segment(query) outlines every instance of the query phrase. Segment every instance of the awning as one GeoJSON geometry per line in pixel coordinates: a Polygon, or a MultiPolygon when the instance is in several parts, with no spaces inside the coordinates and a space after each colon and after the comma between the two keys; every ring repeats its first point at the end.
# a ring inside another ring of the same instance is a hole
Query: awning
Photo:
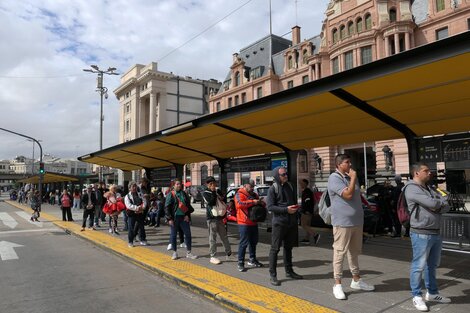
{"type": "Polygon", "coordinates": [[[80,157],[81,161],[127,170],[164,167],[176,164],[184,164],[242,156],[303,149],[307,148],[411,137],[470,131],[470,33],[466,32],[459,35],[408,51],[362,66],[228,109],[112,147],[80,157]]]}
{"type": "MultiPolygon", "coordinates": [[[[63,174],[49,173],[45,173],[43,176],[43,183],[67,182],[78,181],[79,179],[74,176],[65,175],[63,174]]],[[[39,175],[36,175],[20,180],[17,182],[24,183],[29,183],[38,184],[39,180],[39,175]]]]}

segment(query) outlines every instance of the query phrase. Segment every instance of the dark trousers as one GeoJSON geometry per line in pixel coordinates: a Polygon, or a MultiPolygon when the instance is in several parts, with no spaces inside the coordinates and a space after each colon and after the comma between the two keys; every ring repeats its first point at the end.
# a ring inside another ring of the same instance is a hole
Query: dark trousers
{"type": "Polygon", "coordinates": [[[139,238],[141,242],[146,241],[146,235],[144,226],[144,222],[145,216],[142,214],[138,214],[132,213],[134,214],[128,215],[128,242],[132,244],[134,240],[136,235],[135,229],[137,229],[139,234],[139,238]]]}
{"type": "Polygon", "coordinates": [[[72,216],[71,207],[61,207],[62,213],[62,220],[64,221],[69,220],[67,221],[71,221],[73,220],[72,216]]]}
{"type": "Polygon", "coordinates": [[[89,216],[89,227],[92,227],[94,222],[94,209],[88,210],[89,209],[84,209],[83,212],[83,217],[82,228],[85,228],[86,224],[86,221],[89,216]]]}
{"type": "Polygon", "coordinates": [[[187,251],[191,251],[192,239],[189,222],[184,221],[184,216],[180,215],[176,215],[174,219],[174,222],[172,227],[171,225],[170,238],[170,242],[172,246],[172,251],[177,251],[177,246],[176,241],[177,233],[181,228],[181,230],[184,234],[184,242],[186,243],[186,247],[187,251]]]}
{"type": "Polygon", "coordinates": [[[283,254],[284,264],[286,272],[293,272],[292,257],[292,249],[296,242],[298,234],[298,226],[296,225],[289,226],[273,225],[272,230],[272,242],[269,257],[269,271],[271,276],[277,276],[277,264],[278,254],[282,245],[283,245],[283,254]]]}
{"type": "Polygon", "coordinates": [[[240,237],[240,240],[238,252],[238,263],[244,263],[245,259],[245,255],[247,247],[249,248],[249,253],[250,261],[256,260],[256,246],[258,242],[259,233],[258,232],[258,225],[251,226],[247,225],[238,225],[240,237]]]}

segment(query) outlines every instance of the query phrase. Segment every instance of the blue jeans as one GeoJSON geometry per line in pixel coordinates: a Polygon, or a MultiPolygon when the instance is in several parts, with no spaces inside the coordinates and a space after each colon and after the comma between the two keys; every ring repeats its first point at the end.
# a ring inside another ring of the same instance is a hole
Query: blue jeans
{"type": "Polygon", "coordinates": [[[185,216],[181,215],[176,215],[174,219],[174,222],[172,227],[171,225],[170,236],[170,242],[172,246],[172,251],[177,251],[176,239],[179,228],[183,231],[184,235],[184,243],[185,241],[187,251],[191,251],[192,244],[192,240],[189,221],[187,223],[184,219],[185,216]]]}
{"type": "Polygon", "coordinates": [[[410,271],[410,285],[413,296],[422,296],[421,285],[422,277],[424,272],[425,287],[430,294],[438,294],[438,289],[436,279],[436,268],[439,266],[440,262],[442,246],[442,240],[440,235],[428,235],[411,232],[410,235],[412,243],[413,255],[410,271]]]}
{"type": "Polygon", "coordinates": [[[250,261],[256,260],[256,246],[258,242],[258,225],[251,226],[247,225],[238,225],[240,237],[239,249],[238,250],[238,263],[244,263],[245,259],[245,255],[247,247],[249,248],[250,261]]]}

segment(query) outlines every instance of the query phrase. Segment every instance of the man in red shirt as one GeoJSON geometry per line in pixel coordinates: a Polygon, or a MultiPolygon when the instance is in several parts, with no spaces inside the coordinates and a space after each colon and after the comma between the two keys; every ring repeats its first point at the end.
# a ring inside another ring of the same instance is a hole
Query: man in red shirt
{"type": "Polygon", "coordinates": [[[257,222],[250,221],[248,212],[249,208],[258,205],[264,205],[259,199],[258,195],[253,191],[254,185],[254,181],[250,180],[251,181],[238,190],[235,197],[235,204],[237,212],[237,223],[239,228],[240,240],[238,254],[238,270],[242,272],[246,271],[244,264],[246,250],[248,246],[250,258],[247,264],[251,267],[262,267],[263,265],[256,258],[256,246],[258,242],[258,227],[257,222]]]}

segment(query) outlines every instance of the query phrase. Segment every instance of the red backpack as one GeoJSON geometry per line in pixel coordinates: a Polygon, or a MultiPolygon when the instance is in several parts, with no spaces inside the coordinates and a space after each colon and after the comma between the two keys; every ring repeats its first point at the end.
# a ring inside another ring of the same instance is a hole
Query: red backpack
{"type": "Polygon", "coordinates": [[[405,190],[408,185],[406,185],[403,189],[399,196],[397,204],[397,212],[398,218],[400,222],[403,226],[408,227],[410,224],[410,220],[411,216],[415,210],[416,209],[418,208],[418,204],[415,204],[411,211],[408,208],[408,206],[405,195],[405,190]]]}

